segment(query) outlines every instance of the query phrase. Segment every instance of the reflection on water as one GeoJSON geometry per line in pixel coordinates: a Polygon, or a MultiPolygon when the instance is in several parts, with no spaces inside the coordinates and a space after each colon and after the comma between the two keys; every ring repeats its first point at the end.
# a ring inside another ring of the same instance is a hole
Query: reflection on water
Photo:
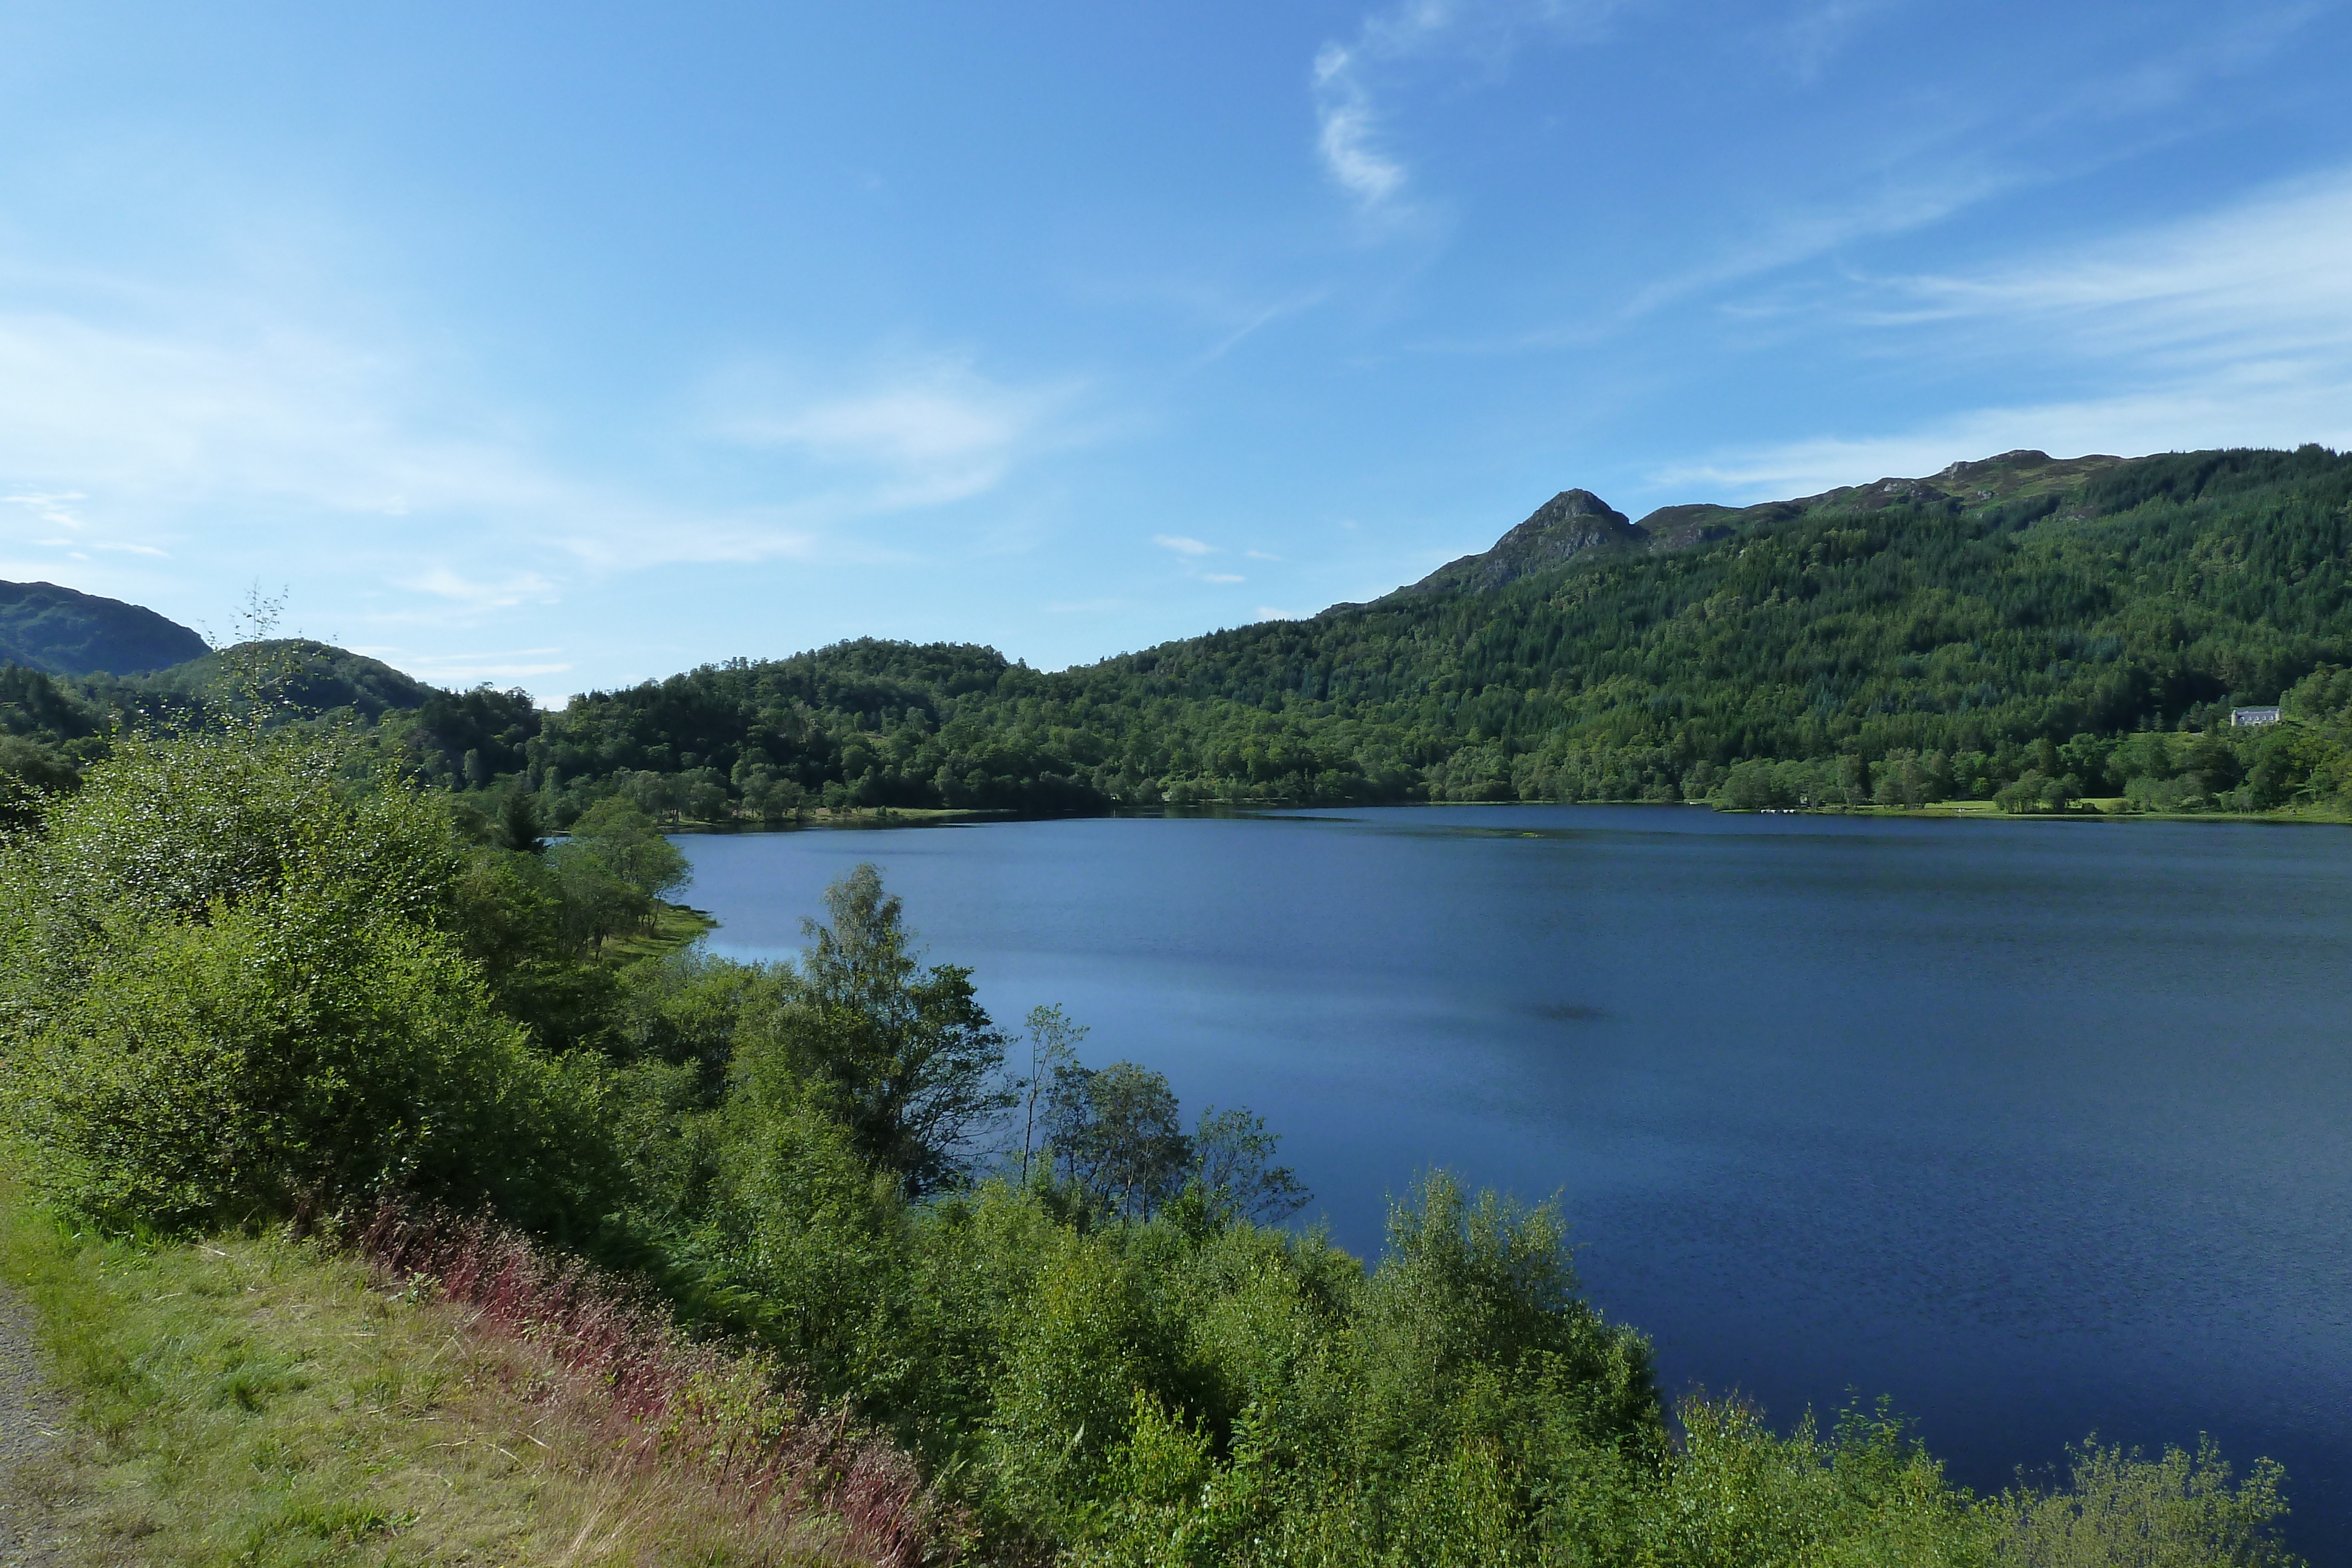
{"type": "Polygon", "coordinates": [[[1431,1163],[1530,1195],[1562,1193],[1595,1302],[1653,1333],[1669,1387],[1744,1388],[1779,1416],[1886,1392],[1970,1485],[2000,1485],[2016,1463],[2048,1464],[2086,1433],[2153,1446],[2212,1431],[2242,1465],[2264,1453],[2289,1465],[2298,1544],[2320,1562],[2352,1562],[2352,1057],[2344,1023],[2352,935],[2352,833],[2328,828],[1730,817],[1684,808],[1477,807],[683,838],[720,954],[787,956],[825,883],[861,859],[877,861],[938,957],[974,966],[983,999],[1002,1019],[1052,1000],[1091,1027],[1089,1060],[1131,1058],[1164,1070],[1189,1105],[1245,1103],[1266,1116],[1344,1245],[1377,1251],[1385,1197],[1431,1163]]]}

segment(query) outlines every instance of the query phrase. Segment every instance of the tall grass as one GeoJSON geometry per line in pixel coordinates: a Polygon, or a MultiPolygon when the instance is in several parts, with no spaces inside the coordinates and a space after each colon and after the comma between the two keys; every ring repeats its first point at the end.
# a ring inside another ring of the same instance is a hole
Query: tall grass
{"type": "Polygon", "coordinates": [[[488,1227],[383,1228],[377,1239],[451,1264],[455,1289],[278,1231],[171,1242],[107,1238],[42,1210],[0,1167],[0,1287],[21,1293],[73,1412],[65,1448],[11,1486],[11,1511],[38,1502],[45,1530],[74,1543],[64,1562],[173,1564],[174,1568],[389,1568],[434,1563],[718,1568],[893,1568],[950,1558],[961,1541],[954,1518],[929,1517],[905,1461],[843,1419],[798,1406],[754,1364],[679,1344],[665,1322],[581,1271],[540,1257],[488,1227]]]}
{"type": "Polygon", "coordinates": [[[910,1458],[880,1435],[855,1424],[845,1410],[822,1411],[768,1356],[688,1341],[667,1311],[622,1281],[580,1260],[550,1255],[520,1234],[482,1216],[467,1218],[385,1204],[357,1238],[358,1251],[383,1281],[470,1311],[475,1328],[527,1343],[588,1391],[604,1408],[606,1441],[617,1457],[646,1470],[689,1465],[733,1508],[822,1524],[861,1558],[892,1568],[950,1561],[970,1531],[963,1518],[938,1503],[910,1458]]]}

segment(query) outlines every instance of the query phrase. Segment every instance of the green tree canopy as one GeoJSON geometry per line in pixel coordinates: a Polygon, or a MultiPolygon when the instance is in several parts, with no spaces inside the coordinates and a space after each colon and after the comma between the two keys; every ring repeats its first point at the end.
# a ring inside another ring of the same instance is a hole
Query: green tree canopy
{"type": "Polygon", "coordinates": [[[761,1062],[771,1093],[793,1093],[804,1084],[845,1127],[858,1155],[900,1176],[910,1193],[932,1192],[954,1182],[965,1169],[975,1135],[1013,1101],[1013,1093],[997,1081],[1007,1043],[977,1000],[968,967],[922,965],[916,953],[898,897],[884,893],[877,868],[864,862],[825,891],[830,924],[807,920],[803,930],[812,940],[779,1005],[769,1013],[761,1062]]]}

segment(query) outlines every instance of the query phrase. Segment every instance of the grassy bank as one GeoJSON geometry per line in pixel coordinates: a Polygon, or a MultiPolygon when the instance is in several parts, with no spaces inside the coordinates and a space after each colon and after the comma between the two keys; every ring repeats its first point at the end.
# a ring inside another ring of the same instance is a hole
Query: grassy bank
{"type": "Polygon", "coordinates": [[[363,1263],[278,1234],[159,1245],[100,1239],[57,1224],[8,1187],[0,1187],[0,1281],[25,1297],[76,1416],[62,1455],[16,1479],[16,1504],[39,1507],[89,1563],[195,1564],[609,1563],[781,1564],[857,1563],[809,1528],[740,1506],[686,1469],[634,1465],[615,1456],[604,1397],[525,1339],[483,1332],[475,1312],[373,1281],[363,1263]]]}
{"type": "Polygon", "coordinates": [[[599,951],[608,960],[618,963],[646,957],[657,957],[686,947],[719,924],[712,915],[686,905],[656,901],[651,929],[610,936],[602,943],[599,951]]]}

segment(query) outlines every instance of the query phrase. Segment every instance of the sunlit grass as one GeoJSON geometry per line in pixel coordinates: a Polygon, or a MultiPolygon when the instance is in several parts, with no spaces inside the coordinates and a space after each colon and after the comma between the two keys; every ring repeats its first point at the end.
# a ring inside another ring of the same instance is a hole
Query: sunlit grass
{"type": "Polygon", "coordinates": [[[741,1512],[689,1474],[627,1467],[610,1452],[604,1413],[528,1344],[469,1331],[467,1313],[376,1286],[361,1263],[275,1235],[160,1245],[102,1239],[59,1226],[0,1185],[0,1277],[27,1298],[76,1412],[66,1457],[36,1481],[62,1500],[64,1521],[90,1562],[191,1564],[814,1563],[847,1560],[805,1531],[741,1512]]]}
{"type": "Polygon", "coordinates": [[[711,915],[683,905],[656,901],[651,930],[607,938],[600,951],[611,961],[623,962],[646,956],[658,956],[688,946],[719,924],[711,915]]]}

